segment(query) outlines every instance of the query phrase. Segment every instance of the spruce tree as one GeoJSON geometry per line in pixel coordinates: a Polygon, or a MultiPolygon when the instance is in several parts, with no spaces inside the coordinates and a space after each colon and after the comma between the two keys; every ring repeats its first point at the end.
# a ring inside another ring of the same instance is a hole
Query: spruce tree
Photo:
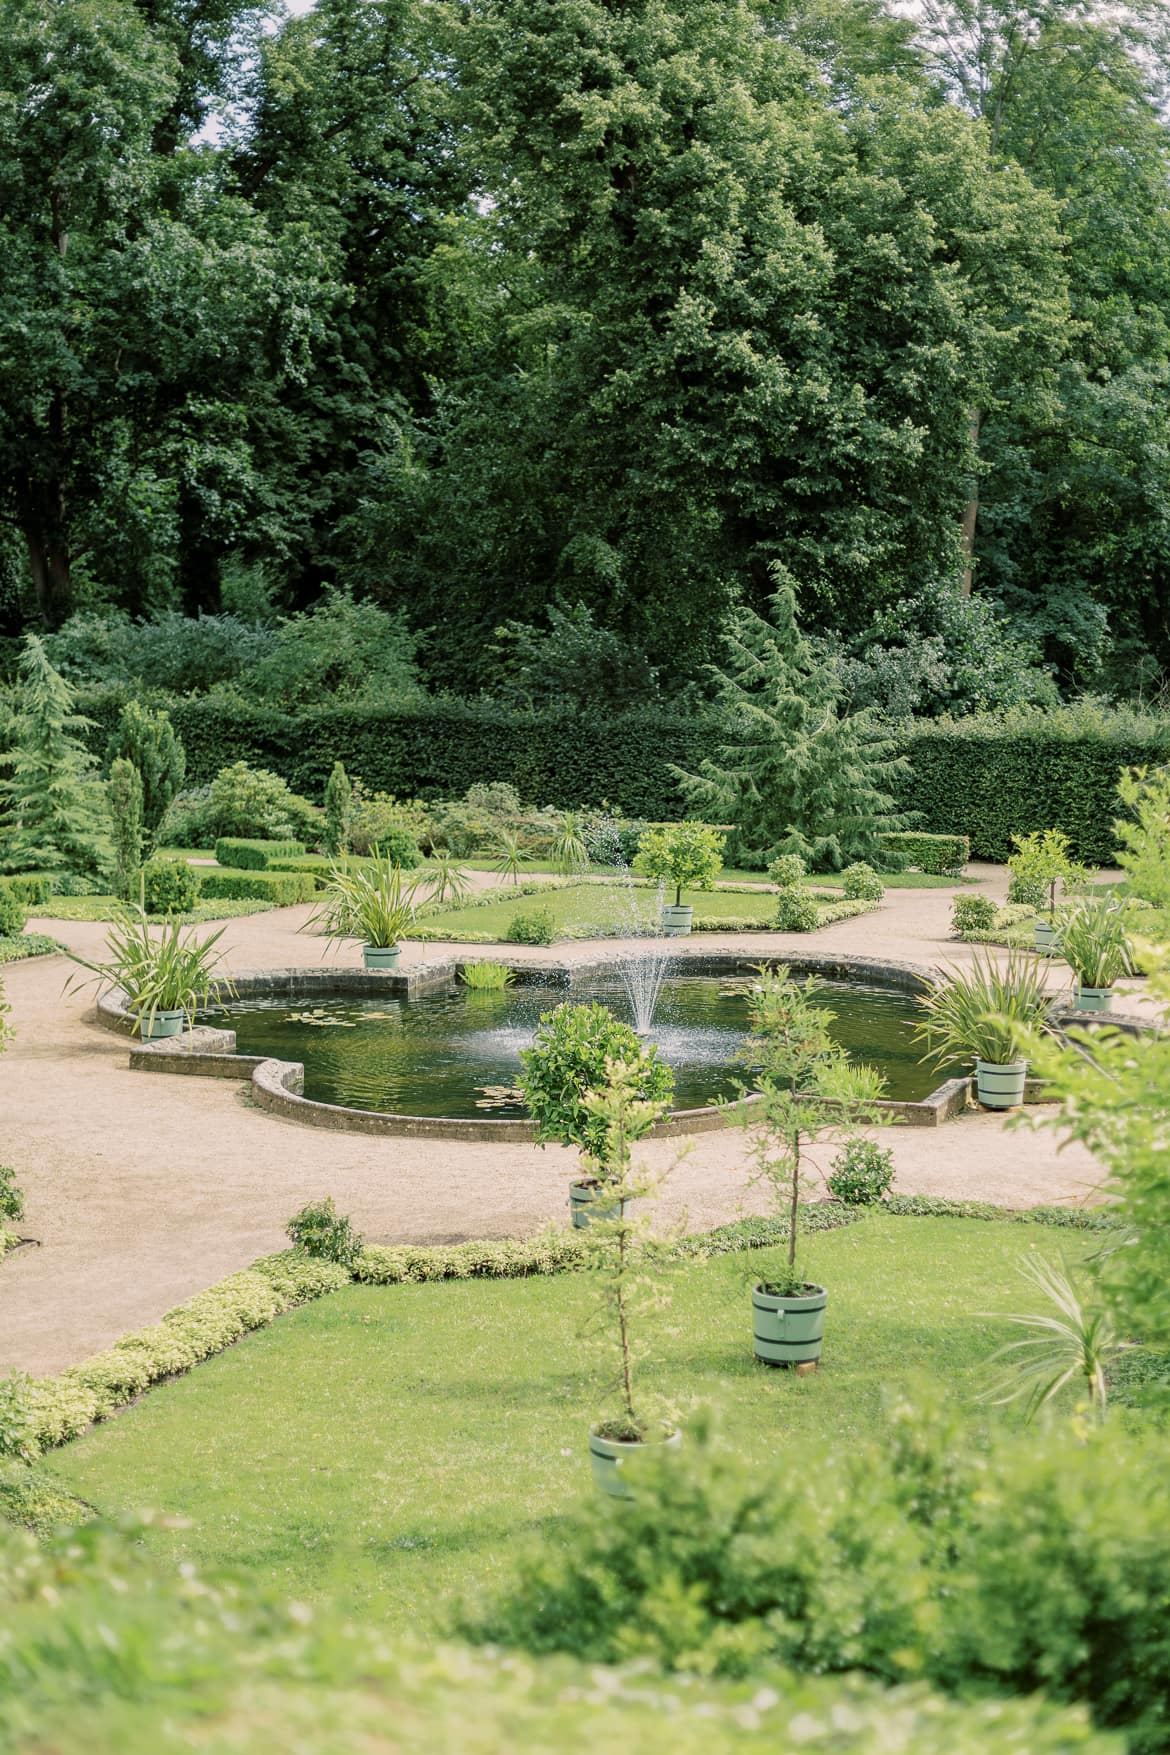
{"type": "Polygon", "coordinates": [[[184,748],[165,710],[146,707],[133,700],[122,708],[119,722],[105,753],[111,774],[117,758],[125,758],[137,769],[142,787],[143,855],[148,858],[154,850],[159,830],[168,806],[182,785],[186,769],[184,748]]]}
{"type": "Polygon", "coordinates": [[[798,854],[812,869],[837,869],[856,860],[881,861],[880,833],[907,827],[910,819],[897,808],[889,788],[909,764],[894,754],[893,741],[871,712],[839,715],[840,682],[833,663],[819,658],[798,625],[795,581],[779,563],[771,568],[770,621],[747,608],[737,612],[728,635],[729,667],[710,667],[717,681],[724,736],[696,776],[674,769],[688,801],[710,821],[734,823],[733,858],[760,867],[782,854],[798,854]]]}
{"type": "Polygon", "coordinates": [[[0,756],[0,869],[11,871],[47,870],[98,878],[108,868],[111,856],[104,796],[95,760],[86,750],[80,738],[92,722],[72,712],[75,692],[51,664],[39,637],[28,635],[20,664],[16,708],[11,721],[11,747],[0,756]]]}
{"type": "Polygon", "coordinates": [[[324,791],[325,825],[324,840],[326,852],[335,856],[348,852],[352,821],[352,787],[344,765],[338,760],[334,765],[324,791]]]}
{"type": "Polygon", "coordinates": [[[124,900],[133,900],[136,892],[138,876],[143,863],[144,836],[143,815],[144,791],[142,777],[134,763],[124,757],[116,757],[111,766],[107,794],[111,820],[114,858],[113,871],[114,892],[124,900]]]}

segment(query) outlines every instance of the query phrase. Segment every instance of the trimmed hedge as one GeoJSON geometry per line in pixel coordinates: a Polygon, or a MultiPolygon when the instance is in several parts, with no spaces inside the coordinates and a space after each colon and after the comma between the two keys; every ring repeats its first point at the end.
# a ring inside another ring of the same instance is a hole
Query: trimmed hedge
{"type": "Polygon", "coordinates": [[[0,891],[6,891],[28,906],[44,905],[54,894],[54,879],[49,873],[24,873],[0,877],[0,891]]]}
{"type": "Polygon", "coordinates": [[[269,901],[277,906],[286,906],[312,900],[318,888],[313,873],[226,870],[222,871],[209,870],[200,877],[199,895],[203,899],[256,899],[269,901]]]}
{"type": "Polygon", "coordinates": [[[907,866],[930,875],[961,875],[970,857],[970,844],[967,835],[948,835],[919,832],[893,832],[882,834],[879,838],[882,848],[905,862],[907,866]]]}
{"type": "Polygon", "coordinates": [[[232,837],[220,837],[215,844],[215,858],[222,867],[238,870],[270,870],[274,859],[291,859],[303,856],[306,850],[303,844],[294,840],[267,841],[232,837]]]}

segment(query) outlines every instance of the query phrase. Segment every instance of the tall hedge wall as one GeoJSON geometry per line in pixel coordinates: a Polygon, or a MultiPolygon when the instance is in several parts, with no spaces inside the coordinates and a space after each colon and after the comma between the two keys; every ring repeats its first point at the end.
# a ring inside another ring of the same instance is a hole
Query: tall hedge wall
{"type": "MultiPolygon", "coordinates": [[[[580,715],[529,716],[455,701],[438,701],[413,710],[325,709],[293,715],[206,698],[170,702],[171,716],[186,748],[189,783],[205,783],[226,763],[240,759],[275,770],[299,791],[319,801],[333,763],[339,759],[370,788],[421,798],[458,798],[476,781],[511,780],[527,801],[565,806],[608,804],[632,816],[664,821],[681,816],[684,804],[668,768],[694,768],[715,739],[710,720],[643,714],[590,718],[580,715]]],[[[1124,766],[1170,761],[1170,720],[1072,709],[1053,714],[1027,713],[1005,721],[974,719],[950,725],[925,721],[907,733],[902,745],[911,769],[899,787],[899,804],[920,813],[921,830],[970,836],[972,857],[1003,861],[1011,850],[1010,835],[1053,826],[1069,834],[1076,857],[1099,865],[1112,859],[1117,776],[1124,766]]],[[[111,689],[83,697],[78,706],[95,721],[90,745],[101,754],[124,695],[111,689]]]]}

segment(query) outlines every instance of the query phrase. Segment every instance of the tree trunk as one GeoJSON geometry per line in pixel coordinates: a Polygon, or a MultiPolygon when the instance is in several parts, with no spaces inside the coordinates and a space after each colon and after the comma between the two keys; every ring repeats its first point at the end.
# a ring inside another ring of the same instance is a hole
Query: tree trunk
{"type": "MultiPolygon", "coordinates": [[[[973,579],[975,539],[979,506],[978,493],[978,475],[972,478],[971,495],[964,510],[961,527],[961,535],[964,565],[961,584],[961,595],[966,598],[971,594],[973,579]]],[[[972,450],[977,459],[978,454],[982,414],[980,410],[972,410],[969,417],[969,431],[972,450]]]]}
{"type": "Polygon", "coordinates": [[[55,478],[47,482],[26,481],[21,512],[21,528],[25,539],[40,618],[45,627],[51,631],[59,627],[72,613],[74,607],[70,549],[66,524],[64,494],[60,479],[55,478]]]}

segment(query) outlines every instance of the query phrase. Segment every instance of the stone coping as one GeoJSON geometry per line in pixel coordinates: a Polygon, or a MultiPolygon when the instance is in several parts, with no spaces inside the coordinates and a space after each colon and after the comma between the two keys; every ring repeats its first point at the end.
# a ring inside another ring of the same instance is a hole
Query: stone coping
{"type": "MultiPolygon", "coordinates": [[[[267,1112],[304,1125],[331,1130],[387,1136],[530,1143],[536,1138],[534,1124],[521,1119],[420,1117],[356,1109],[309,1099],[303,1095],[304,1069],[302,1064],[237,1053],[235,1031],[199,1025],[177,1037],[134,1045],[129,1064],[135,1070],[248,1080],[255,1103],[267,1112]]],[[[446,957],[393,971],[319,967],[240,971],[230,977],[239,998],[278,996],[298,997],[390,995],[409,998],[448,985],[471,958],[446,957]]],[[[789,957],[754,957],[735,951],[702,951],[679,957],[686,973],[711,976],[750,976],[762,963],[784,964],[796,973],[865,980],[915,993],[936,977],[929,967],[871,957],[811,952],[789,957]]],[[[914,1126],[937,1127],[970,1106],[972,1080],[961,1077],[945,1081],[925,1099],[913,1102],[882,1099],[874,1106],[892,1120],[914,1126]]],[[[615,963],[613,956],[584,961],[511,964],[518,984],[541,982],[572,987],[615,963]]],[[[650,1137],[680,1137],[713,1131],[728,1125],[728,1107],[712,1107],[672,1112],[650,1137]]],[[[97,998],[98,1020],[106,1027],[130,1035],[133,1025],[121,989],[110,989],[97,998]]],[[[1140,1021],[1120,1015],[1061,1012],[1058,1023],[1112,1024],[1125,1030],[1142,1030],[1140,1021]]],[[[1026,1101],[1041,1101],[1043,1094],[1036,1081],[1029,1081],[1026,1101]]],[[[749,1098],[735,1108],[750,1108],[756,1099],[749,1098]]]]}

